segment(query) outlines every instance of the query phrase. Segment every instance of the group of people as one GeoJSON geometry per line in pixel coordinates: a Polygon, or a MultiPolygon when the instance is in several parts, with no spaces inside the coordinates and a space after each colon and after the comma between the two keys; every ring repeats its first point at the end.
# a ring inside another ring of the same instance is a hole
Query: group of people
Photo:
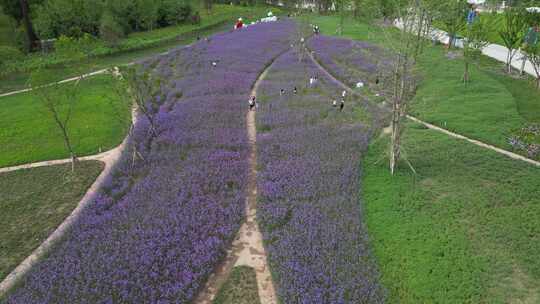
{"type": "MultiPolygon", "coordinates": [[[[257,104],[256,96],[252,95],[248,100],[249,110],[252,111],[257,108],[258,108],[258,102],[257,104]]],[[[347,91],[343,90],[341,94],[339,105],[339,108],[340,112],[343,111],[345,104],[345,100],[347,95],[347,91]]],[[[312,87],[316,85],[318,81],[318,76],[316,75],[311,77],[310,78],[310,87],[312,87]]],[[[338,104],[337,99],[333,99],[332,104],[333,108],[337,108],[338,104]]],[[[281,88],[279,93],[281,97],[282,96],[286,93],[285,89],[281,88]]],[[[293,94],[297,94],[298,93],[298,89],[295,85],[292,90],[293,94]]]]}
{"type": "MultiPolygon", "coordinates": [[[[261,19],[254,22],[251,22],[251,24],[255,24],[261,22],[273,22],[278,20],[278,18],[270,11],[269,13],[268,11],[267,17],[261,19]]],[[[234,26],[234,29],[237,30],[241,29],[248,26],[246,23],[245,25],[242,17],[241,17],[239,18],[238,18],[234,26]]]]}
{"type": "MultiPolygon", "coordinates": [[[[339,107],[340,111],[343,111],[345,104],[345,100],[347,93],[347,91],[345,90],[343,90],[341,96],[340,105],[339,107]]],[[[332,104],[332,105],[335,109],[337,106],[337,100],[335,99],[333,99],[332,104]]]]}

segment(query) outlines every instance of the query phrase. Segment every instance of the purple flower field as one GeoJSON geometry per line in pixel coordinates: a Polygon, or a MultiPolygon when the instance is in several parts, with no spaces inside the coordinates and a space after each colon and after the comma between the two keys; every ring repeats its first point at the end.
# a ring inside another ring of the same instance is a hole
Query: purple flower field
{"type": "Polygon", "coordinates": [[[288,38],[295,27],[290,21],[270,24],[262,24],[235,32],[216,35],[209,42],[201,41],[191,47],[174,51],[168,55],[142,63],[145,72],[159,80],[159,90],[154,99],[148,101],[153,112],[155,132],[150,130],[150,121],[141,115],[131,139],[141,156],[132,166],[132,154],[129,150],[108,183],[106,191],[87,209],[74,228],[49,256],[38,264],[15,291],[7,298],[6,303],[186,303],[194,297],[216,265],[222,259],[244,216],[248,146],[245,117],[250,89],[257,77],[271,61],[288,47],[288,38]],[[218,63],[214,68],[211,64],[212,60],[218,63]]]}
{"type": "Polygon", "coordinates": [[[379,282],[379,274],[369,248],[369,238],[362,220],[363,216],[360,197],[360,158],[368,143],[371,132],[369,127],[358,122],[365,109],[348,97],[343,112],[332,106],[332,99],[340,97],[340,89],[323,77],[315,87],[307,87],[309,77],[319,73],[310,61],[300,63],[293,52],[288,52],[276,61],[261,85],[259,94],[263,104],[257,116],[258,135],[257,139],[259,172],[258,179],[259,194],[258,217],[261,226],[278,295],[282,303],[326,304],[331,303],[384,303],[385,293],[379,282]],[[294,85],[300,89],[297,96],[290,91],[294,85]],[[287,95],[279,96],[281,87],[287,91],[287,95]]]}
{"type": "Polygon", "coordinates": [[[384,50],[371,44],[364,42],[321,35],[317,35],[308,41],[308,49],[313,50],[316,58],[325,68],[331,71],[333,75],[351,87],[355,87],[356,83],[360,81],[374,83],[384,66],[390,65],[384,50]]]}

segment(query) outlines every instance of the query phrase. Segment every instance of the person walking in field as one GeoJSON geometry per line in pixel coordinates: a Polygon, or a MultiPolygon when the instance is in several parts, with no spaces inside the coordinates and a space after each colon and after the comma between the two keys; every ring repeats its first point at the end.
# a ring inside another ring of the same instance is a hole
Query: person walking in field
{"type": "MultiPolygon", "coordinates": [[[[535,23],[531,28],[530,26],[524,39],[524,43],[522,47],[522,50],[526,49],[529,46],[536,46],[538,42],[540,27],[535,23]]],[[[528,59],[528,57],[526,53],[522,51],[523,55],[522,56],[522,64],[520,70],[520,74],[524,76],[524,71],[526,62],[528,59]]]]}
{"type": "Polygon", "coordinates": [[[243,24],[244,26],[243,21],[241,17],[239,18],[238,19],[234,27],[234,29],[241,29],[243,26],[243,24]]]}
{"type": "Polygon", "coordinates": [[[293,93],[295,94],[299,93],[298,92],[296,85],[293,89],[293,93]]]}
{"type": "Polygon", "coordinates": [[[343,111],[345,103],[344,97],[343,99],[342,97],[340,104],[340,112],[343,111]]]}
{"type": "Polygon", "coordinates": [[[344,89],[342,92],[342,98],[344,99],[346,97],[347,93],[346,89],[345,91],[344,89]]]}
{"type": "Polygon", "coordinates": [[[335,109],[337,106],[337,100],[335,99],[333,99],[332,104],[332,105],[335,109]]]}
{"type": "Polygon", "coordinates": [[[249,110],[252,111],[256,106],[256,96],[251,96],[248,102],[249,104],[249,110]]]}

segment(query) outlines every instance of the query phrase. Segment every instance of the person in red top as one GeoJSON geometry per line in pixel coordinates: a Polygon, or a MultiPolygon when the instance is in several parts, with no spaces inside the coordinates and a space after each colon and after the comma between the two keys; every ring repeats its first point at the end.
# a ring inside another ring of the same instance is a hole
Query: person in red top
{"type": "Polygon", "coordinates": [[[241,29],[243,27],[243,23],[242,18],[239,18],[236,24],[235,25],[235,29],[241,29]]]}

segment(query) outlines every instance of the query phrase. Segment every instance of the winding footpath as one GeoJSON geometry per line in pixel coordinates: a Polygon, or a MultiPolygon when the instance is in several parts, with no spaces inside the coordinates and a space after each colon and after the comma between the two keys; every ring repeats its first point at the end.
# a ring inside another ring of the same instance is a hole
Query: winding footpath
{"type": "MultiPolygon", "coordinates": [[[[277,298],[271,275],[267,261],[267,255],[262,240],[262,235],[256,221],[257,199],[257,172],[256,123],[256,110],[246,112],[246,123],[250,148],[249,161],[248,188],[246,207],[246,219],[240,228],[238,233],[229,250],[224,261],[209,278],[205,286],[196,298],[194,303],[199,304],[211,304],[218,292],[229,276],[233,268],[239,266],[247,266],[251,267],[255,270],[260,301],[261,304],[277,304],[277,298]]],[[[260,84],[267,74],[272,65],[269,65],[257,79],[251,92],[251,96],[257,96],[257,91],[260,84]]],[[[278,55],[274,60],[280,57],[278,55]]]]}
{"type": "MultiPolygon", "coordinates": [[[[533,160],[512,152],[491,145],[447,130],[431,124],[421,120],[411,115],[407,115],[407,118],[414,122],[419,123],[426,127],[426,128],[440,132],[455,138],[462,139],[481,147],[491,150],[508,157],[517,160],[523,161],[540,168],[540,162],[533,160]]],[[[309,57],[320,70],[323,73],[330,79],[342,88],[352,94],[357,94],[354,90],[335,77],[315,59],[312,53],[308,50],[309,57]]]]}

